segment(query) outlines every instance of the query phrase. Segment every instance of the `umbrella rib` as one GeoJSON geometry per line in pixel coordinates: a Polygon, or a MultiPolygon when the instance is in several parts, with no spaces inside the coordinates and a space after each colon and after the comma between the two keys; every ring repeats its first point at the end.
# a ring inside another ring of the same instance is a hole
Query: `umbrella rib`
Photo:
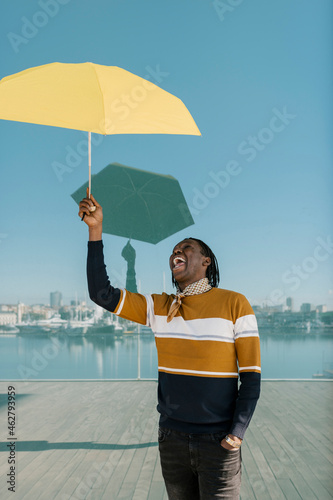
{"type": "Polygon", "coordinates": [[[151,216],[151,214],[149,210],[148,204],[147,203],[141,194],[141,193],[137,192],[139,193],[137,193],[140,198],[141,198],[143,202],[146,207],[147,213],[149,217],[150,223],[151,221],[151,225],[152,229],[154,227],[153,220],[151,216]]]}
{"type": "Polygon", "coordinates": [[[130,193],[127,197],[122,199],[123,200],[119,202],[117,206],[119,207],[127,201],[132,197],[135,196],[136,193],[132,193],[134,192],[130,193]]]}
{"type": "Polygon", "coordinates": [[[146,207],[147,212],[151,225],[152,229],[154,227],[152,218],[150,213],[149,208],[147,203],[143,197],[140,191],[150,183],[154,179],[149,179],[144,185],[137,190],[136,189],[134,184],[130,176],[126,170],[125,172],[129,179],[132,185],[135,192],[141,198],[143,202],[146,207]]]}
{"type": "MultiPolygon", "coordinates": [[[[162,195],[163,194],[158,193],[144,192],[146,193],[142,193],[143,194],[153,195],[152,194],[156,197],[158,197],[163,200],[167,202],[170,202],[170,199],[169,198],[162,195]]],[[[141,196],[141,192],[140,194],[139,192],[137,193],[141,196]]]]}
{"type": "Polygon", "coordinates": [[[137,191],[131,177],[126,170],[123,169],[123,171],[126,175],[130,181],[132,185],[133,189],[135,192],[137,191]]]}
{"type": "Polygon", "coordinates": [[[146,182],[146,183],[141,186],[138,191],[141,191],[143,189],[154,180],[156,179],[152,178],[147,181],[146,182]]]}
{"type": "MultiPolygon", "coordinates": [[[[121,205],[131,197],[129,196],[134,196],[136,195],[140,197],[142,201],[146,208],[147,214],[149,218],[151,225],[152,229],[154,227],[152,218],[150,213],[149,208],[147,203],[140,192],[141,188],[138,190],[136,190],[135,186],[130,176],[126,170],[125,173],[129,179],[132,185],[133,189],[133,193],[124,199],[123,199],[121,203],[119,203],[119,207],[121,205]]],[[[143,187],[144,187],[151,181],[148,181],[143,187]]]]}
{"type": "MultiPolygon", "coordinates": [[[[136,194],[141,198],[143,202],[146,207],[147,213],[151,222],[151,227],[153,227],[153,223],[149,209],[147,203],[143,197],[142,196],[140,192],[144,186],[145,187],[148,183],[150,183],[152,179],[147,182],[138,190],[136,189],[131,177],[128,173],[127,171],[124,171],[126,175],[130,181],[132,185],[133,189],[133,196],[136,194]]],[[[124,199],[122,203],[127,200],[124,199]]]]}
{"type": "Polygon", "coordinates": [[[112,187],[119,188],[124,190],[128,190],[132,193],[134,191],[129,190],[131,189],[129,188],[124,187],[122,184],[112,184],[112,187]]]}
{"type": "MultiPolygon", "coordinates": [[[[155,180],[156,179],[149,179],[145,184],[138,189],[138,194],[139,192],[141,193],[143,189],[147,187],[147,185],[155,180]]],[[[165,197],[163,197],[160,193],[156,193],[155,191],[154,196],[157,196],[166,201],[170,201],[169,198],[165,197]]],[[[143,193],[146,194],[152,194],[152,193],[148,191],[149,192],[143,193]]]]}

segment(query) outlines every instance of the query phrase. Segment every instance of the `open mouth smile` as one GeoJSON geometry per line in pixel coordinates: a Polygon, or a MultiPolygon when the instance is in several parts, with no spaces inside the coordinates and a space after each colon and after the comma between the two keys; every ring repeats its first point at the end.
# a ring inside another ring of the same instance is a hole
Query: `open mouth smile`
{"type": "Polygon", "coordinates": [[[173,259],[173,270],[175,270],[185,266],[186,262],[186,260],[182,257],[178,256],[173,259]]]}

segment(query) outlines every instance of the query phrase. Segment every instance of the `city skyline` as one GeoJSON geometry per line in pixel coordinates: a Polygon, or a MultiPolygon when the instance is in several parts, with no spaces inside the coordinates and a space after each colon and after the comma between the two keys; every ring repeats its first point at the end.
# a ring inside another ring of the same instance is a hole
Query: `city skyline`
{"type": "MultiPolygon", "coordinates": [[[[63,297],[61,291],[50,292],[50,300],[47,302],[27,303],[20,301],[16,303],[0,303],[0,312],[7,308],[14,308],[19,306],[34,307],[44,307],[49,309],[58,310],[62,308],[86,306],[91,310],[97,306],[89,299],[79,300],[77,296],[66,302],[63,301],[63,297]]],[[[293,297],[287,297],[285,302],[275,303],[264,301],[261,303],[251,303],[252,307],[256,309],[287,312],[308,312],[312,311],[323,312],[331,312],[333,309],[329,309],[326,304],[318,304],[312,301],[304,302],[296,306],[293,297]]]]}

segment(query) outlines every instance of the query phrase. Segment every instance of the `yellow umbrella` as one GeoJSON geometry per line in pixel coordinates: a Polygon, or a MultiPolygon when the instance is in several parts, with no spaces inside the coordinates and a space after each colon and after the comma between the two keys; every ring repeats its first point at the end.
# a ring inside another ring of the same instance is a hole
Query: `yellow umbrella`
{"type": "Polygon", "coordinates": [[[191,115],[181,100],[152,83],[121,68],[113,66],[104,66],[88,62],[79,64],[53,63],[31,68],[4,78],[0,81],[0,119],[18,121],[87,131],[89,139],[89,194],[91,190],[91,132],[102,134],[176,134],[201,135],[191,115]]]}

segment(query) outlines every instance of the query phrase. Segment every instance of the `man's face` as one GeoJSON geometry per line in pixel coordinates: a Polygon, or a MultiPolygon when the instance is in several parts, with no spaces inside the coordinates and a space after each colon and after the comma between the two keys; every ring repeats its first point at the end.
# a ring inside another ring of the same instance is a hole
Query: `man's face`
{"type": "Polygon", "coordinates": [[[190,239],[185,239],[175,246],[169,260],[170,269],[181,290],[183,290],[188,285],[206,277],[206,271],[211,262],[210,258],[203,255],[201,247],[197,241],[190,239]]]}

